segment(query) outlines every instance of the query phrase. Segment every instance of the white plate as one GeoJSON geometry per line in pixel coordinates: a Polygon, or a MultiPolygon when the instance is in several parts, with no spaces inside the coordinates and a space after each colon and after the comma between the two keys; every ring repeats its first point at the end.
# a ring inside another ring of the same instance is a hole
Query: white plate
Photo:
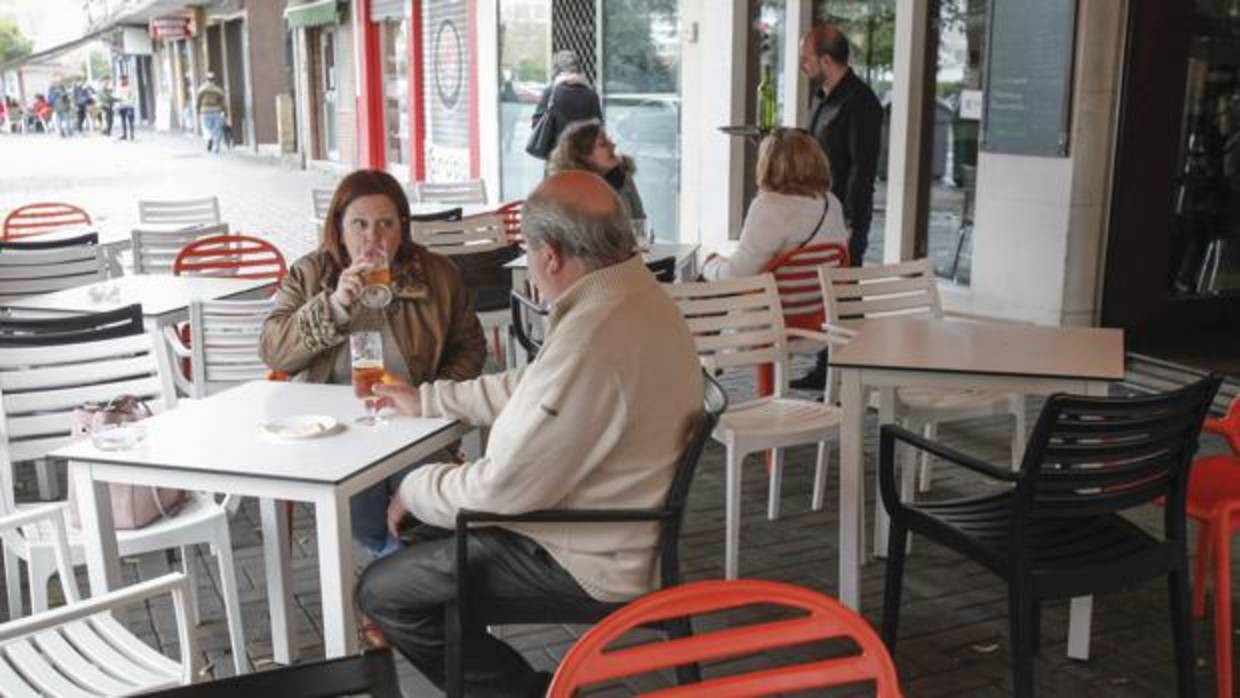
{"type": "Polygon", "coordinates": [[[315,415],[302,415],[278,419],[261,426],[264,432],[277,438],[293,440],[315,438],[335,431],[338,425],[338,421],[329,416],[315,415]]]}

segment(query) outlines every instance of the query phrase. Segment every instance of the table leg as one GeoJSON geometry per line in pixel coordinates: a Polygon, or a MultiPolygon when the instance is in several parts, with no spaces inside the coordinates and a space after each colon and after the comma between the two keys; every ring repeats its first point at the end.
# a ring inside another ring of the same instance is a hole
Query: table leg
{"type": "Polygon", "coordinates": [[[78,507],[80,526],[82,531],[84,552],[89,576],[91,595],[97,596],[122,586],[118,548],[108,483],[93,480],[90,464],[71,461],[68,465],[68,476],[72,478],[78,507]]]}
{"type": "MultiPolygon", "coordinates": [[[[890,525],[890,519],[882,504],[881,497],[878,493],[878,480],[876,472],[875,484],[874,540],[873,556],[877,558],[885,558],[888,545],[888,536],[890,525]]],[[[878,423],[879,427],[895,422],[895,389],[891,387],[885,387],[878,390],[879,400],[878,423]]],[[[911,467],[905,464],[897,457],[897,463],[904,467],[911,467]]],[[[864,530],[864,521],[861,528],[864,530]]]]}
{"type": "MultiPolygon", "coordinates": [[[[1069,658],[1079,660],[1089,660],[1090,651],[1093,600],[1092,596],[1072,598],[1070,605],[1069,632],[1067,654],[1069,658]]],[[[1083,391],[1088,395],[1096,397],[1106,397],[1109,393],[1109,386],[1107,382],[1087,382],[1083,391]]]]}
{"type": "Polygon", "coordinates": [[[862,469],[864,406],[859,372],[855,369],[843,368],[841,372],[842,386],[841,395],[843,414],[840,432],[841,448],[839,509],[840,513],[839,566],[839,600],[853,610],[860,611],[860,592],[861,518],[859,507],[861,501],[863,476],[862,469]]]}
{"type": "Polygon", "coordinates": [[[265,567],[268,590],[269,610],[272,629],[273,658],[276,663],[286,665],[294,663],[298,657],[298,649],[292,613],[294,606],[291,569],[290,536],[287,519],[284,515],[284,506],[292,506],[292,503],[266,498],[259,498],[260,505],[265,567]]]}
{"type": "Polygon", "coordinates": [[[330,659],[357,654],[358,648],[353,593],[355,577],[351,537],[349,497],[332,490],[320,497],[316,503],[316,523],[319,549],[320,581],[322,600],[323,632],[326,658],[330,659]]]}

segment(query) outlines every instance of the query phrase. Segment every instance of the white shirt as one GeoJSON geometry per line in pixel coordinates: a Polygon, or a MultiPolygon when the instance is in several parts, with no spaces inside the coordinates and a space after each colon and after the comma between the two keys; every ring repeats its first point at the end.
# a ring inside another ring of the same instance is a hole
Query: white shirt
{"type": "Polygon", "coordinates": [[[842,205],[834,195],[827,191],[828,213],[823,217],[823,199],[762,191],[753,201],[746,216],[736,253],[731,258],[715,257],[704,265],[702,275],[709,280],[738,278],[761,273],[769,262],[781,253],[804,244],[835,242],[847,244],[849,235],[844,219],[842,205]]]}

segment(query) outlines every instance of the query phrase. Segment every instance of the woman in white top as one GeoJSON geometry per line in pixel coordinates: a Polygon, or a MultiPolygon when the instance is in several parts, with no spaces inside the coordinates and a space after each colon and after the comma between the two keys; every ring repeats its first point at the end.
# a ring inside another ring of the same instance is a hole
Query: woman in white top
{"type": "Polygon", "coordinates": [[[817,141],[804,129],[779,128],[764,138],[760,145],[756,173],[759,193],[752,203],[746,216],[736,253],[729,258],[713,254],[706,259],[702,274],[707,280],[731,279],[761,273],[772,260],[788,250],[810,244],[837,242],[847,246],[849,234],[845,224],[842,205],[830,191],[831,178],[828,160],[817,141]]]}

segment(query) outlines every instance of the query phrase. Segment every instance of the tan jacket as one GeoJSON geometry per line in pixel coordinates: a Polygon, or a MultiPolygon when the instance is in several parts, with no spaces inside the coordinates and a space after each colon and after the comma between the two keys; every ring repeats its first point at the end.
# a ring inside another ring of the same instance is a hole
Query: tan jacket
{"type": "MultiPolygon", "coordinates": [[[[397,496],[424,523],[451,528],[460,507],[512,514],[547,508],[651,508],[663,505],[679,457],[688,440],[694,419],[702,413],[703,385],[693,340],[676,306],[637,256],[629,260],[588,274],[566,291],[552,306],[545,342],[536,360],[523,369],[462,382],[442,381],[420,386],[421,407],[426,416],[451,416],[475,425],[493,425],[483,458],[463,465],[439,464],[419,467],[404,479],[397,496]]],[[[506,526],[536,540],[596,599],[618,602],[651,591],[656,583],[657,527],[649,523],[607,523],[603,524],[511,524],[506,526]]]]}
{"type": "Polygon", "coordinates": [[[294,264],[276,296],[276,307],[263,325],[260,356],[271,369],[299,375],[299,379],[314,383],[328,383],[340,353],[349,351],[348,336],[352,330],[381,329],[385,313],[393,335],[408,368],[413,384],[444,378],[463,381],[480,375],[485,358],[485,337],[457,268],[449,260],[419,247],[414,262],[393,267],[394,301],[383,310],[370,310],[357,306],[348,326],[336,326],[328,300],[333,289],[325,279],[327,256],[321,251],[312,252],[294,264]]]}

